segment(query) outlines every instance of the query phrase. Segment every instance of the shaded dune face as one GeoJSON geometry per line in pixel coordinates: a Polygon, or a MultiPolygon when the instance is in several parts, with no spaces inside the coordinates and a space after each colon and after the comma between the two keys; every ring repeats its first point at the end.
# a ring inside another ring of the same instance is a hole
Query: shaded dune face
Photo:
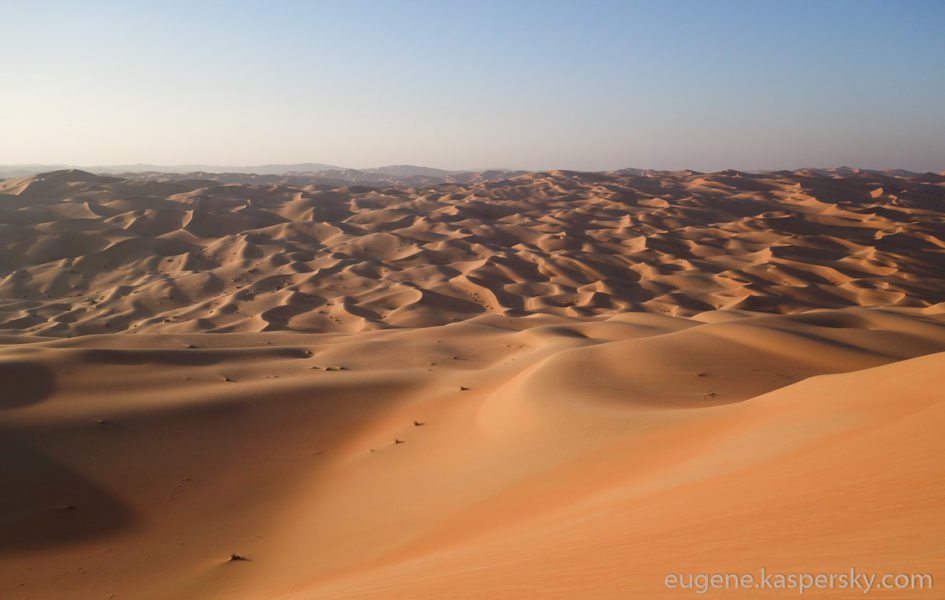
{"type": "Polygon", "coordinates": [[[851,306],[925,307],[945,301],[945,218],[942,211],[945,189],[941,176],[852,173],[830,176],[807,171],[757,175],[733,172],[714,173],[586,174],[559,171],[419,188],[391,188],[224,184],[209,181],[131,180],[68,171],[0,182],[0,329],[51,336],[130,331],[161,332],[352,331],[448,323],[483,314],[600,317],[636,310],[684,317],[721,308],[780,313],[851,306]]]}

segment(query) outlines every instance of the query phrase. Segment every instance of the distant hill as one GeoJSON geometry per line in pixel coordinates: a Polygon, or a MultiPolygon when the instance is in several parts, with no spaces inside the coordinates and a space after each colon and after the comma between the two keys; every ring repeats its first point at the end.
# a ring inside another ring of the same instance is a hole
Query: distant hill
{"type": "Polygon", "coordinates": [[[444,177],[451,174],[458,173],[462,171],[451,171],[440,169],[410,165],[390,165],[376,168],[364,169],[364,172],[381,174],[399,177],[413,177],[417,176],[428,177],[444,177]]]}
{"type": "Polygon", "coordinates": [[[343,169],[343,167],[319,163],[296,163],[292,164],[270,164],[250,166],[193,165],[173,165],[167,166],[147,164],[113,165],[87,167],[88,171],[103,173],[128,173],[151,172],[184,173],[196,172],[215,173],[239,173],[269,175],[281,175],[299,173],[313,173],[343,169]]]}
{"type": "Polygon", "coordinates": [[[322,185],[339,186],[352,185],[416,187],[450,183],[466,184],[503,179],[523,174],[528,172],[498,169],[479,171],[454,171],[411,165],[395,165],[359,170],[318,163],[295,163],[237,167],[202,165],[171,165],[131,164],[79,168],[61,165],[22,165],[0,166],[0,179],[9,179],[62,171],[79,170],[100,175],[122,176],[140,180],[165,181],[203,180],[232,184],[271,185],[322,185]]]}
{"type": "Polygon", "coordinates": [[[59,164],[42,164],[0,165],[0,177],[17,177],[67,169],[78,169],[101,174],[162,173],[236,173],[270,175],[282,175],[300,173],[313,173],[344,170],[343,167],[319,163],[271,164],[252,166],[228,166],[195,164],[173,165],[161,165],[141,163],[132,164],[86,166],[59,164]]]}
{"type": "MultiPolygon", "coordinates": [[[[65,170],[77,169],[101,175],[133,176],[138,179],[165,180],[197,179],[242,184],[285,184],[294,185],[310,183],[340,186],[352,184],[374,186],[392,185],[413,187],[449,183],[466,184],[503,179],[534,172],[522,170],[498,169],[468,170],[450,170],[414,165],[390,165],[372,168],[356,169],[321,163],[268,164],[251,166],[191,165],[160,165],[139,163],[119,165],[83,166],[56,164],[36,164],[0,165],[0,180],[65,170]]],[[[878,175],[909,178],[918,175],[931,175],[938,181],[945,176],[945,172],[921,174],[902,169],[865,169],[843,166],[826,168],[807,168],[788,170],[718,171],[735,177],[744,174],[803,175],[817,177],[849,177],[878,175]]],[[[687,169],[674,171],[634,168],[596,172],[606,175],[656,177],[669,175],[684,176],[702,174],[697,171],[687,169]]],[[[571,170],[557,170],[562,173],[587,174],[592,172],[571,170]]]]}

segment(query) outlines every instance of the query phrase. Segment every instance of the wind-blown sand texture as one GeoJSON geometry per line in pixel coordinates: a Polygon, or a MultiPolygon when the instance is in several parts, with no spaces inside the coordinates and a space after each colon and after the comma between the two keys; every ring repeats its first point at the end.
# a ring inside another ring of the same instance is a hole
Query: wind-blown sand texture
{"type": "MultiPolygon", "coordinates": [[[[268,599],[681,598],[694,593],[664,588],[667,572],[860,571],[929,572],[945,587],[945,384],[945,176],[895,173],[543,173],[421,188],[234,184],[181,179],[122,179],[71,171],[0,181],[0,560],[0,598],[225,598],[268,599]]],[[[932,598],[936,592],[898,590],[871,598],[932,598]]],[[[786,596],[754,591],[715,593],[748,599],[786,596]]],[[[863,597],[858,589],[827,597],[863,597]]]]}

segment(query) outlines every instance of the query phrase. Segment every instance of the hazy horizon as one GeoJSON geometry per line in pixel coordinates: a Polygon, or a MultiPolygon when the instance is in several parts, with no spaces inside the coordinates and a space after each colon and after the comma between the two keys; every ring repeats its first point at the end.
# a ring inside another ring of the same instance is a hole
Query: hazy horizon
{"type": "Polygon", "coordinates": [[[0,97],[0,164],[64,164],[90,167],[133,164],[246,166],[320,162],[358,169],[403,164],[454,170],[497,168],[532,170],[564,169],[596,171],[628,168],[719,170],[762,170],[841,166],[938,172],[945,168],[945,39],[945,5],[937,2],[659,3],[630,2],[479,4],[472,8],[428,2],[298,3],[193,6],[177,2],[131,7],[110,0],[97,3],[3,6],[0,15],[9,26],[0,48],[10,59],[0,69],[8,92],[0,97]]]}
{"type": "Polygon", "coordinates": [[[647,166],[631,165],[610,169],[575,169],[557,166],[534,169],[518,169],[500,166],[447,169],[435,166],[398,163],[360,167],[305,161],[296,163],[274,163],[250,165],[188,164],[161,164],[143,163],[84,165],[68,163],[44,163],[0,164],[0,178],[4,178],[4,172],[21,171],[36,174],[53,171],[74,169],[107,175],[127,173],[151,172],[184,173],[188,172],[265,174],[330,172],[335,170],[376,171],[398,168],[438,171],[445,173],[471,173],[491,171],[525,172],[534,173],[557,171],[571,171],[581,173],[615,172],[624,170],[657,171],[692,171],[710,173],[732,170],[750,173],[769,173],[781,171],[848,169],[877,172],[896,171],[906,171],[918,174],[927,173],[944,174],[945,169],[930,169],[921,171],[896,167],[865,167],[858,165],[839,164],[835,165],[809,165],[752,169],[737,169],[730,167],[707,170],[694,169],[687,167],[672,169],[661,169],[647,166]],[[288,167],[306,167],[298,170],[293,170],[288,167]],[[319,168],[308,169],[308,165],[315,165],[319,168]]]}

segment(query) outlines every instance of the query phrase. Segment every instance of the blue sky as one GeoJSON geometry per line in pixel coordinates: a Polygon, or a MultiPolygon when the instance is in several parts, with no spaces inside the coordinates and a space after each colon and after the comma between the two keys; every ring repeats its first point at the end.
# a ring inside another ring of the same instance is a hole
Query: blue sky
{"type": "Polygon", "coordinates": [[[233,165],[314,161],[357,167],[407,163],[449,168],[608,169],[619,167],[745,169],[848,165],[945,170],[945,1],[580,2],[393,2],[18,2],[7,0],[0,5],[4,34],[0,39],[0,163],[159,164],[203,163],[233,165]]]}

